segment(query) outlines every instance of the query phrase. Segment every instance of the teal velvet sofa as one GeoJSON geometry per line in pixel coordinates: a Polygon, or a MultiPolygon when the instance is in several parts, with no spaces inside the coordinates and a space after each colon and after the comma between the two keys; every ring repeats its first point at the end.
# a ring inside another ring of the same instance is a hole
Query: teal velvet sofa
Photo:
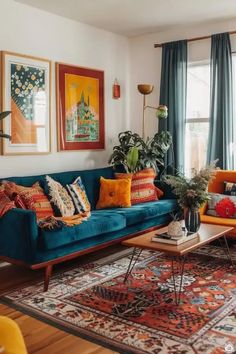
{"type": "MultiPolygon", "coordinates": [[[[53,178],[58,181],[63,185],[70,184],[79,176],[82,178],[92,209],[90,218],[79,225],[71,227],[64,227],[60,230],[48,231],[38,228],[36,221],[36,217],[35,212],[29,210],[13,209],[5,214],[0,220],[0,258],[10,263],[23,265],[33,269],[45,268],[45,275],[44,290],[47,290],[53,265],[102,248],[118,242],[139,233],[152,228],[157,228],[164,224],[168,223],[170,219],[170,213],[175,211],[177,207],[176,199],[165,196],[159,201],[152,202],[135,205],[130,208],[119,208],[99,210],[95,210],[96,205],[99,195],[99,182],[101,175],[105,178],[114,178],[114,170],[110,167],[105,168],[81,171],[73,171],[49,174],[53,178]]],[[[16,177],[4,178],[4,180],[9,180],[21,185],[28,186],[32,185],[37,181],[42,182],[45,175],[38,176],[16,177]]]]}

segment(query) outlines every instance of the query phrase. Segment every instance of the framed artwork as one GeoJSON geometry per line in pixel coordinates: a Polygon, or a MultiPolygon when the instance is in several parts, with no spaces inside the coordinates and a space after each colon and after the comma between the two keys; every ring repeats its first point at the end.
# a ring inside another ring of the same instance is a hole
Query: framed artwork
{"type": "Polygon", "coordinates": [[[98,149],[104,149],[104,72],[98,70],[73,66],[60,63],[56,63],[57,91],[57,105],[58,127],[58,145],[59,151],[98,149]]]}
{"type": "Polygon", "coordinates": [[[8,52],[2,52],[2,107],[2,111],[11,111],[11,115],[3,120],[3,131],[11,136],[11,140],[3,139],[2,146],[2,153],[6,155],[49,154],[51,148],[50,115],[50,101],[51,79],[51,62],[47,60],[8,52]]]}

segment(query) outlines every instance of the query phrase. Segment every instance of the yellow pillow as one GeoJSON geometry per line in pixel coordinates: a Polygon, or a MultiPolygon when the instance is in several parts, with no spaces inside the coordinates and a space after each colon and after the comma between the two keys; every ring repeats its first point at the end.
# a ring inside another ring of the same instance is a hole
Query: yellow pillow
{"type": "Polygon", "coordinates": [[[96,209],[112,208],[117,207],[130,207],[131,205],[131,179],[121,179],[117,180],[113,179],[106,179],[102,177],[100,179],[100,193],[98,202],[96,206],[96,209]]]}

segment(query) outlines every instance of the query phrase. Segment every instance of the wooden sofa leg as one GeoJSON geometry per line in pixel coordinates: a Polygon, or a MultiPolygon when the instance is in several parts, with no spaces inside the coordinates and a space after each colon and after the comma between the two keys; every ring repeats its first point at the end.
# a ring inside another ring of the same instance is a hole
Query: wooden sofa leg
{"type": "Polygon", "coordinates": [[[44,291],[45,293],[48,289],[50,279],[52,272],[53,265],[52,267],[52,265],[48,265],[45,269],[44,285],[44,291]]]}

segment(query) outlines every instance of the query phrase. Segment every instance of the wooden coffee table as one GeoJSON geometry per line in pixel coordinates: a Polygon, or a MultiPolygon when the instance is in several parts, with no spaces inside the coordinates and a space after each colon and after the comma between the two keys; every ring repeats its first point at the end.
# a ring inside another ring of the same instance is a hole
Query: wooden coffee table
{"type": "Polygon", "coordinates": [[[187,255],[191,252],[217,239],[219,239],[221,245],[223,248],[222,239],[224,240],[226,254],[232,266],[233,264],[226,236],[234,228],[224,226],[209,224],[202,224],[198,232],[198,237],[184,243],[178,246],[150,241],[156,233],[162,233],[167,231],[167,227],[162,228],[124,241],[121,244],[134,248],[126,274],[124,280],[126,282],[141,254],[144,249],[152,250],[162,252],[172,257],[172,274],[175,296],[176,305],[179,304],[181,295],[184,271],[184,267],[187,255]],[[180,275],[180,284],[178,289],[177,286],[176,277],[180,275]]]}

